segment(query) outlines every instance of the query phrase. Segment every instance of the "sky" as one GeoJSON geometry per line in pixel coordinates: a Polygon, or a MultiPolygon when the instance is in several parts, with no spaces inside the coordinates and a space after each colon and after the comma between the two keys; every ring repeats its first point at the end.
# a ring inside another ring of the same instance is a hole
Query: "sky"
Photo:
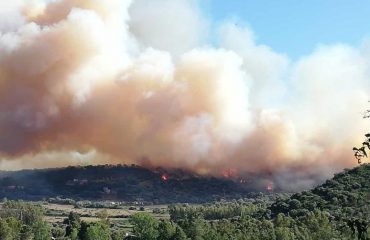
{"type": "Polygon", "coordinates": [[[303,55],[309,54],[320,44],[327,44],[344,43],[357,46],[366,38],[370,37],[370,1],[362,0],[355,1],[343,0],[305,0],[301,1],[293,0],[232,0],[228,1],[222,0],[207,0],[202,2],[202,9],[214,24],[229,19],[233,19],[236,24],[246,25],[253,30],[257,38],[257,42],[268,45],[277,51],[286,54],[292,58],[296,59],[303,55]]]}
{"type": "Polygon", "coordinates": [[[152,167],[183,168],[201,173],[218,175],[226,169],[237,169],[244,172],[267,173],[288,189],[311,186],[343,169],[357,164],[351,148],[363,142],[364,134],[369,131],[369,121],[362,119],[362,113],[369,107],[370,93],[370,41],[366,40],[370,29],[366,12],[370,4],[363,1],[244,1],[198,0],[17,0],[13,1],[0,1],[0,169],[14,169],[58,167],[70,165],[131,163],[152,167]]]}

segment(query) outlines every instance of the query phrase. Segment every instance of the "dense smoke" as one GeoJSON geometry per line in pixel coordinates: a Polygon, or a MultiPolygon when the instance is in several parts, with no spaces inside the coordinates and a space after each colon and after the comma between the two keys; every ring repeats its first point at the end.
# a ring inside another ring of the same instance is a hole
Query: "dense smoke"
{"type": "Polygon", "coordinates": [[[106,1],[84,0],[19,0],[0,2],[0,156],[2,169],[11,169],[105,163],[129,163],[189,169],[202,173],[218,174],[224,169],[232,168],[247,172],[268,173],[276,180],[291,186],[296,179],[300,179],[296,186],[311,185],[320,177],[325,177],[340,169],[355,165],[350,148],[360,142],[368,123],[360,118],[366,106],[370,91],[370,44],[365,41],[360,47],[355,48],[341,44],[330,46],[320,46],[311,54],[296,61],[274,51],[267,46],[256,44],[252,31],[226,21],[219,26],[212,26],[201,13],[197,1],[185,0],[114,0],[106,1]],[[218,33],[217,43],[207,46],[207,41],[214,32],[218,33]]]}

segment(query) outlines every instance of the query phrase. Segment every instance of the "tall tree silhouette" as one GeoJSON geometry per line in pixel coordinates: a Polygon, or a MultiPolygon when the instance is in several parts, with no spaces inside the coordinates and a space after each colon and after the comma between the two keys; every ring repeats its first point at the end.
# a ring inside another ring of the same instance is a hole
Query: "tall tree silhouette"
{"type": "MultiPolygon", "coordinates": [[[[368,156],[370,153],[370,133],[366,133],[368,134],[365,134],[366,139],[365,140],[362,144],[362,146],[358,148],[356,147],[353,148],[355,158],[356,158],[359,164],[361,164],[364,157],[368,158],[368,156]]],[[[363,118],[368,119],[370,118],[370,110],[366,110],[366,111],[363,116],[363,118]]]]}

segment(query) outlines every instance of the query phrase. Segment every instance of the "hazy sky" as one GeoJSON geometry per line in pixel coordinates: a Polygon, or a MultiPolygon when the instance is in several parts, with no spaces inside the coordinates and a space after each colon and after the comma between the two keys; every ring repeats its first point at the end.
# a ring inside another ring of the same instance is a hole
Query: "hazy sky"
{"type": "Polygon", "coordinates": [[[353,1],[345,0],[305,0],[301,1],[293,0],[233,0],[229,1],[221,0],[207,0],[202,3],[202,8],[206,15],[215,23],[229,19],[234,19],[236,24],[246,25],[253,30],[257,38],[257,42],[268,45],[276,51],[288,54],[292,58],[294,58],[311,53],[318,44],[325,44],[344,43],[356,46],[360,44],[364,38],[368,38],[370,34],[370,1],[360,0],[353,1]]]}

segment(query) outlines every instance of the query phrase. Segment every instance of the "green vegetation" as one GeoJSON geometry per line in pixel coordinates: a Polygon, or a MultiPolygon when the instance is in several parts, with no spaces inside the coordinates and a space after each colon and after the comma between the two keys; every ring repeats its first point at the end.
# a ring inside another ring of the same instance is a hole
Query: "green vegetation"
{"type": "Polygon", "coordinates": [[[0,218],[0,240],[16,240],[33,239],[38,240],[55,238],[61,240],[115,240],[122,239],[157,240],[183,240],[187,239],[202,240],[213,240],[234,239],[247,240],[251,239],[278,240],[309,240],[354,239],[363,240],[370,239],[370,165],[363,165],[356,168],[339,173],[334,178],[311,190],[291,195],[257,195],[253,198],[196,205],[172,205],[168,207],[170,219],[163,217],[156,217],[152,212],[158,212],[159,209],[148,211],[140,211],[134,214],[128,220],[122,220],[129,224],[124,227],[111,221],[108,211],[104,209],[96,213],[97,220],[92,222],[83,221],[78,213],[72,212],[61,223],[48,223],[43,220],[44,211],[41,206],[29,203],[14,201],[6,201],[2,206],[0,218]]]}
{"type": "Polygon", "coordinates": [[[47,240],[51,239],[51,231],[49,226],[43,219],[43,209],[39,206],[28,203],[20,202],[9,201],[4,203],[1,210],[0,227],[0,239],[5,240],[23,240],[32,239],[43,240],[47,240]]]}
{"type": "Polygon", "coordinates": [[[252,203],[240,201],[196,207],[190,206],[176,206],[170,207],[171,219],[181,227],[191,239],[370,239],[369,225],[370,221],[370,165],[363,165],[354,169],[344,171],[322,185],[310,191],[295,194],[290,197],[278,199],[271,204],[265,201],[252,203]]]}

